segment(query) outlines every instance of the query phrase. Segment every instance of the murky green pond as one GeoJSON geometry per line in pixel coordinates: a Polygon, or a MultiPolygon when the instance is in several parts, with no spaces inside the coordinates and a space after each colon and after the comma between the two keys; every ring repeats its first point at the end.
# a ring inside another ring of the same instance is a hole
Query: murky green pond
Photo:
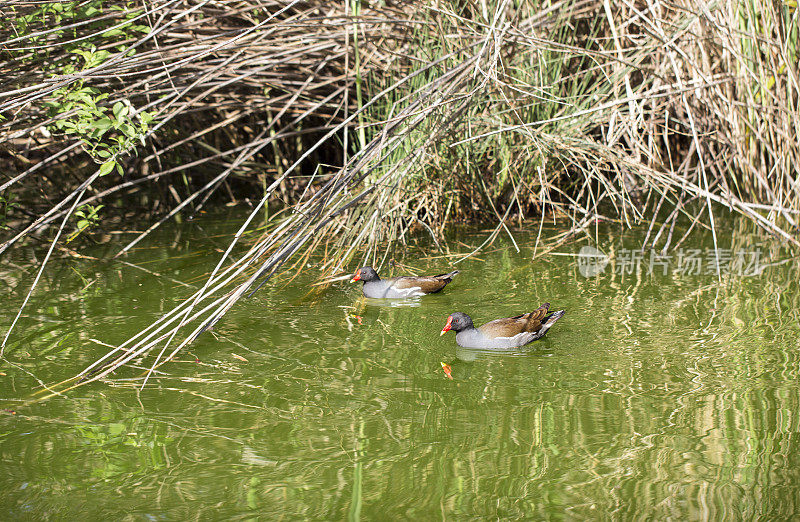
{"type": "MultiPolygon", "coordinates": [[[[487,517],[577,519],[789,519],[800,515],[800,326],[797,258],[738,222],[725,223],[719,246],[727,250],[720,282],[710,256],[711,234],[698,233],[669,258],[637,253],[646,231],[621,232],[615,224],[601,229],[600,249],[614,258],[596,275],[575,257],[587,241],[574,241],[532,261],[537,228],[514,232],[521,252],[503,235],[488,250],[457,265],[462,272],[444,292],[401,307],[362,301],[358,287],[342,281],[321,292],[312,292],[313,266],[290,284],[267,285],[251,299],[241,301],[226,318],[138,391],[142,371],[132,369],[44,402],[29,402],[44,384],[71,377],[107,350],[101,343],[120,343],[189,295],[190,290],[174,281],[200,285],[227,244],[226,225],[209,221],[166,230],[139,247],[125,260],[140,267],[89,259],[58,259],[46,272],[0,364],[0,519],[300,519],[431,520],[487,517]],[[547,300],[568,314],[527,351],[488,354],[457,350],[454,335],[438,336],[449,312],[467,311],[478,323],[531,310],[547,300]],[[442,362],[452,367],[452,380],[443,373],[442,362]]],[[[24,297],[43,252],[31,250],[5,257],[1,270],[3,334],[24,297]]],[[[450,265],[431,250],[404,258],[420,272],[435,272],[450,265]]],[[[477,231],[454,236],[450,247],[467,252],[489,234],[477,231]]],[[[89,255],[109,254],[123,244],[118,237],[111,244],[82,250],[89,255]]],[[[559,232],[545,227],[545,238],[559,232]]]]}

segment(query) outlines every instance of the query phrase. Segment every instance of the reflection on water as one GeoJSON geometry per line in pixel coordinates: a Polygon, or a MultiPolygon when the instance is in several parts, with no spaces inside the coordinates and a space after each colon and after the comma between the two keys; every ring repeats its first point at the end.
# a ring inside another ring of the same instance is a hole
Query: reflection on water
{"type": "Polygon", "coordinates": [[[519,347],[511,349],[505,349],[491,350],[470,348],[466,348],[459,346],[455,346],[455,356],[460,360],[466,362],[471,362],[479,359],[483,359],[501,357],[527,356],[534,355],[541,355],[546,352],[541,351],[544,343],[533,343],[523,347],[519,347]]]}
{"type": "Polygon", "coordinates": [[[400,299],[393,299],[371,298],[362,297],[361,299],[364,304],[368,306],[387,307],[419,307],[422,303],[422,297],[411,297],[400,299]]]}
{"type": "MultiPolygon", "coordinates": [[[[41,381],[54,382],[76,373],[106,349],[99,343],[119,343],[185,297],[188,291],[165,277],[194,284],[216,263],[219,239],[208,239],[191,224],[177,244],[150,242],[127,259],[163,276],[159,278],[131,266],[76,260],[54,262],[21,323],[2,369],[1,407],[16,412],[0,415],[0,512],[3,518],[224,517],[411,519],[486,517],[520,518],[789,519],[800,510],[800,387],[798,263],[785,252],[735,225],[731,247],[761,245],[766,266],[759,277],[619,270],[617,257],[597,276],[583,277],[576,255],[531,257],[535,233],[517,232],[522,254],[503,246],[460,264],[461,275],[443,292],[400,307],[361,298],[359,288],[344,283],[308,293],[313,274],[299,277],[289,286],[266,287],[244,302],[139,392],[143,371],[129,368],[111,382],[94,384],[44,402],[24,404],[41,381]],[[529,311],[545,301],[568,312],[545,337],[522,350],[489,354],[458,349],[452,336],[438,336],[448,314],[460,309],[479,322],[529,311]],[[450,365],[452,380],[443,373],[442,363],[450,365]]],[[[12,317],[31,280],[33,253],[19,253],[0,278],[11,291],[3,315],[12,317]]],[[[605,253],[637,249],[642,234],[608,232],[605,253]]],[[[445,267],[439,259],[417,263],[421,272],[445,267]]],[[[698,237],[690,247],[705,250],[710,239],[698,237]]],[[[461,240],[478,244],[485,236],[466,234],[461,240]]],[[[575,255],[583,243],[558,249],[575,255]]]]}

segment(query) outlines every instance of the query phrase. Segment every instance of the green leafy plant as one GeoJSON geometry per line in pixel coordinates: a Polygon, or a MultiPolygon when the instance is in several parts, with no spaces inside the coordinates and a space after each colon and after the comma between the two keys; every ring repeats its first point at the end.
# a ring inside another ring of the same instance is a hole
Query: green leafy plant
{"type": "Polygon", "coordinates": [[[7,197],[0,195],[0,230],[4,230],[9,228],[7,225],[8,217],[8,213],[11,208],[18,206],[13,200],[16,198],[15,194],[11,194],[7,197]]]}
{"type": "MultiPolygon", "coordinates": [[[[52,118],[58,118],[46,128],[50,132],[76,136],[81,139],[84,149],[98,164],[133,149],[136,142],[143,142],[153,118],[152,114],[142,111],[137,114],[127,100],[116,101],[111,108],[102,104],[109,95],[80,81],[57,90],[50,101],[44,103],[52,118]]],[[[85,59],[83,69],[89,69],[108,59],[110,53],[92,48],[88,50],[79,49],[73,52],[85,59]]],[[[118,171],[122,175],[121,166],[117,165],[118,171]]]]}
{"type": "MultiPolygon", "coordinates": [[[[47,44],[47,38],[67,41],[62,48],[68,52],[78,49],[87,49],[95,45],[106,45],[131,39],[138,33],[149,33],[150,26],[135,23],[143,11],[135,8],[133,2],[116,3],[107,7],[102,0],[88,0],[90,1],[46,2],[30,11],[12,7],[15,33],[17,37],[29,35],[48,28],[47,34],[33,35],[27,40],[34,45],[47,44]],[[96,35],[90,38],[81,38],[79,27],[84,27],[96,35]],[[104,12],[118,12],[120,17],[103,17],[104,12]],[[91,23],[81,25],[77,23],[87,21],[91,23]]],[[[12,55],[24,62],[41,61],[43,69],[51,75],[71,74],[70,66],[62,63],[49,61],[51,50],[47,45],[43,45],[39,48],[34,47],[32,53],[26,50],[10,51],[12,55]]],[[[121,44],[114,47],[118,51],[125,51],[125,46],[121,44]]]]}
{"type": "Polygon", "coordinates": [[[67,238],[67,243],[71,242],[86,230],[96,225],[99,221],[99,212],[103,207],[105,205],[100,205],[94,206],[89,204],[85,204],[75,211],[74,215],[77,219],[77,229],[67,238]]]}
{"type": "MultiPolygon", "coordinates": [[[[21,50],[11,51],[15,59],[39,62],[46,77],[57,78],[98,67],[120,53],[130,56],[136,53],[127,42],[136,38],[137,34],[148,33],[151,27],[136,23],[143,11],[131,2],[109,4],[101,0],[90,0],[81,2],[47,2],[28,12],[15,12],[15,28],[18,36],[31,35],[30,42],[43,45],[26,46],[34,51],[21,50]],[[61,47],[62,52],[50,59],[51,46],[37,32],[54,26],[47,38],[67,41],[61,47]]],[[[127,99],[117,100],[111,106],[108,93],[88,84],[81,78],[53,92],[43,103],[51,120],[44,129],[44,133],[74,135],[81,140],[85,151],[99,164],[135,149],[136,141],[142,142],[153,118],[150,113],[136,111],[127,99]]],[[[122,168],[117,165],[118,172],[122,175],[122,168]]]]}

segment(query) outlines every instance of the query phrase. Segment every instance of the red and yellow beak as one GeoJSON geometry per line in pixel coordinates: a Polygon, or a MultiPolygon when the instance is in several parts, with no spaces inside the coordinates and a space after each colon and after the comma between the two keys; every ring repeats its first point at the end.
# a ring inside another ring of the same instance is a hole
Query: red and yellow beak
{"type": "Polygon", "coordinates": [[[445,325],[441,331],[440,336],[445,334],[445,333],[451,329],[452,325],[452,320],[453,320],[452,316],[449,316],[445,325]]]}
{"type": "Polygon", "coordinates": [[[355,282],[360,280],[361,278],[360,269],[358,269],[355,273],[351,282],[355,282]]]}

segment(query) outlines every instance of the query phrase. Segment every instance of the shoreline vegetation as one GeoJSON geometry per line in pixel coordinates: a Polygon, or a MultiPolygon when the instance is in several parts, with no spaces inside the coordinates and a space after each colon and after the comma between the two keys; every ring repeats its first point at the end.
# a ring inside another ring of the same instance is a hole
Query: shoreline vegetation
{"type": "Polygon", "coordinates": [[[380,267],[411,232],[429,235],[437,248],[448,224],[494,222],[496,237],[511,220],[540,228],[545,219],[562,219],[571,235],[591,235],[598,220],[616,220],[626,227],[644,223],[649,229],[642,248],[670,251],[696,228],[710,229],[717,245],[716,216],[728,212],[742,215],[770,234],[797,247],[800,194],[798,11],[796,0],[711,3],[689,0],[645,6],[630,2],[578,1],[373,2],[160,0],[120,2],[77,0],[69,2],[15,2],[0,5],[5,22],[0,29],[0,254],[34,239],[49,246],[39,276],[55,248],[73,250],[111,224],[121,228],[129,216],[151,215],[151,226],[117,251],[119,257],[169,219],[187,219],[213,205],[248,202],[253,208],[201,289],[149,327],[82,372],[83,381],[99,379],[128,362],[152,353],[154,369],[220,320],[239,298],[253,293],[274,274],[322,249],[326,255],[319,268],[321,278],[334,278],[354,262],[380,267]],[[254,242],[245,233],[266,220],[269,226],[254,242]],[[230,257],[246,236],[249,243],[243,256],[230,257]],[[679,219],[687,219],[692,226],[675,228],[679,219]]]}

